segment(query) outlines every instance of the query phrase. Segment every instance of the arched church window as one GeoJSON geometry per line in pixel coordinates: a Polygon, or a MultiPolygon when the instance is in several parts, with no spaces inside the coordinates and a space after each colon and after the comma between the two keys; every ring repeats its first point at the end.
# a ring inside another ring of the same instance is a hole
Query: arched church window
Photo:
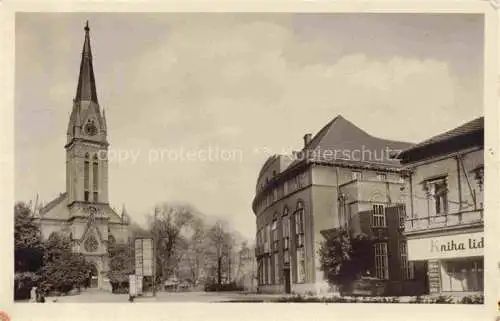
{"type": "Polygon", "coordinates": [[[94,155],[93,160],[93,201],[97,203],[98,202],[99,182],[99,177],[98,168],[99,164],[98,163],[98,159],[97,155],[94,155]]]}
{"type": "Polygon", "coordinates": [[[84,201],[87,202],[89,201],[89,172],[90,168],[89,155],[88,153],[85,154],[84,169],[84,201]]]}

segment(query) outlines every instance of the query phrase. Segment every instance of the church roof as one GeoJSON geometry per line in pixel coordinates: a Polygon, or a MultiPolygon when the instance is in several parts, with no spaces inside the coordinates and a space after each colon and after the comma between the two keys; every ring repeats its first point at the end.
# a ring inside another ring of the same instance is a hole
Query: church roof
{"type": "Polygon", "coordinates": [[[484,117],[479,117],[462,125],[432,137],[419,143],[414,146],[403,151],[398,156],[398,158],[403,158],[410,153],[416,152],[426,147],[439,144],[444,143],[456,138],[461,138],[471,134],[480,133],[484,131],[484,117]]]}
{"type": "Polygon", "coordinates": [[[39,213],[42,218],[44,214],[48,212],[53,208],[66,199],[67,193],[65,192],[63,193],[62,193],[44,206],[40,209],[39,213]]]}
{"type": "Polygon", "coordinates": [[[77,89],[75,97],[75,102],[84,101],[90,101],[98,103],[97,96],[95,80],[92,61],[92,56],[89,33],[90,29],[87,22],[85,28],[85,38],[83,46],[81,63],[80,66],[80,71],[77,89]]]}

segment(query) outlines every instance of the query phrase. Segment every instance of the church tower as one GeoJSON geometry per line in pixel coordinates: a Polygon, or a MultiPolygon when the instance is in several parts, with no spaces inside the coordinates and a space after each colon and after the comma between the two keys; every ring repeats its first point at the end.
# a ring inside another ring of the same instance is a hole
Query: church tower
{"type": "Polygon", "coordinates": [[[108,166],[107,155],[108,147],[106,117],[98,102],[90,41],[90,30],[87,22],[84,29],[85,33],[76,93],[73,99],[73,105],[67,129],[67,141],[65,145],[66,157],[66,192],[62,193],[43,207],[36,218],[40,224],[43,239],[47,239],[54,233],[62,233],[68,236],[71,241],[73,251],[82,254],[94,267],[92,272],[90,286],[111,290],[110,283],[108,278],[109,264],[109,240],[124,244],[128,243],[128,234],[129,218],[125,211],[121,217],[110,205],[108,198],[108,166]]]}
{"type": "Polygon", "coordinates": [[[82,202],[87,203],[108,204],[108,166],[106,156],[108,147],[105,112],[100,108],[97,97],[96,84],[94,75],[88,21],[85,27],[85,36],[82,53],[78,83],[67,131],[66,158],[66,190],[68,197],[68,206],[82,202]]]}

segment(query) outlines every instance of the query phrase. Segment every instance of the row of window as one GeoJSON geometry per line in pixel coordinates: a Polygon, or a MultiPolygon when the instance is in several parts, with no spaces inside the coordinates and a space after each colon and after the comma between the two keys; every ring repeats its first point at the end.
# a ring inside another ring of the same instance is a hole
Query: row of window
{"type": "MultiPolygon", "coordinates": [[[[283,279],[283,275],[280,271],[280,266],[283,266],[290,262],[289,249],[283,251],[283,261],[280,263],[280,257],[278,252],[258,258],[258,280],[260,285],[283,284],[286,280],[283,279]]],[[[374,244],[374,274],[378,279],[388,280],[390,275],[388,242],[380,242],[374,244]]],[[[407,248],[407,242],[399,242],[399,248],[401,276],[402,280],[415,280],[415,275],[414,262],[408,261],[407,248]]],[[[295,256],[296,267],[290,269],[290,276],[293,283],[305,283],[305,261],[304,248],[301,247],[296,249],[296,258],[295,256]],[[297,274],[297,279],[294,280],[293,275],[297,274]]]]}
{"type": "Polygon", "coordinates": [[[294,249],[296,253],[296,267],[290,269],[291,273],[296,273],[298,283],[303,283],[305,279],[304,237],[305,233],[304,221],[305,212],[303,203],[299,201],[295,212],[290,216],[288,212],[288,208],[285,208],[281,219],[276,218],[272,223],[259,230],[257,234],[257,247],[261,249],[266,253],[263,257],[259,258],[259,284],[279,284],[284,280],[281,280],[279,270],[282,265],[291,266],[290,253],[291,249],[290,244],[292,222],[295,222],[294,237],[296,241],[294,249]],[[279,262],[280,238],[281,237],[283,256],[283,261],[279,262]],[[270,273],[273,266],[274,272],[270,273]]]}
{"type": "MultiPolygon", "coordinates": [[[[306,173],[302,173],[297,175],[274,188],[261,198],[257,204],[257,212],[259,213],[266,208],[275,202],[287,195],[294,192],[299,189],[304,188],[307,184],[307,178],[306,173]]],[[[268,181],[266,181],[266,184],[261,185],[258,192],[259,192],[267,185],[268,181]]]]}
{"type": "Polygon", "coordinates": [[[99,165],[97,155],[95,155],[91,161],[88,154],[86,154],[84,164],[84,201],[89,203],[90,199],[90,180],[89,176],[90,172],[90,166],[92,166],[92,202],[98,202],[99,198],[99,165]]]}
{"type": "Polygon", "coordinates": [[[281,273],[280,267],[286,265],[290,272],[289,276],[290,278],[289,282],[299,284],[305,282],[305,261],[304,248],[302,247],[295,251],[296,255],[294,260],[296,264],[294,268],[290,263],[289,249],[284,250],[282,258],[284,259],[280,263],[280,256],[278,251],[271,255],[266,255],[258,259],[258,281],[259,285],[285,284],[287,281],[284,277],[284,273],[281,273]],[[296,274],[297,278],[293,279],[296,274]]]}
{"type": "MultiPolygon", "coordinates": [[[[355,180],[362,180],[363,178],[363,172],[361,171],[352,171],[352,179],[355,180]]],[[[387,181],[387,175],[384,173],[377,173],[376,176],[377,181],[379,181],[383,182],[387,181]]]]}
{"type": "Polygon", "coordinates": [[[283,242],[283,248],[288,248],[289,246],[291,231],[291,221],[295,222],[295,238],[297,241],[296,247],[303,246],[303,239],[305,231],[304,220],[305,210],[302,202],[299,201],[295,212],[291,215],[289,215],[289,211],[287,207],[285,207],[282,217],[277,217],[269,224],[260,229],[257,233],[257,247],[263,247],[264,252],[274,251],[278,251],[279,247],[279,237],[282,236],[283,242]],[[280,224],[282,228],[280,230],[280,224]]]}
{"type": "MultiPolygon", "coordinates": [[[[259,213],[266,208],[278,200],[287,195],[293,192],[306,186],[307,184],[307,178],[306,173],[302,173],[296,176],[295,176],[269,192],[258,202],[257,207],[257,212],[259,213]]],[[[352,171],[352,180],[359,180],[363,179],[363,171],[352,171]]],[[[376,173],[377,180],[383,182],[387,181],[387,175],[384,173],[376,173]]],[[[264,183],[259,186],[258,193],[265,188],[265,186],[269,183],[269,179],[267,179],[265,185],[264,183]]],[[[273,177],[275,177],[275,172],[273,172],[273,177]]],[[[399,182],[403,182],[402,177],[399,182]]]]}

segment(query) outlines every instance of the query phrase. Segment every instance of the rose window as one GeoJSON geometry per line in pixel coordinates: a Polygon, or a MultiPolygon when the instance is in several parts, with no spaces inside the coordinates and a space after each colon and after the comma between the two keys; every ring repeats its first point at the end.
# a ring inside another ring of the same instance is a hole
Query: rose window
{"type": "Polygon", "coordinates": [[[92,233],[86,240],[84,244],[85,250],[88,252],[94,252],[97,250],[98,246],[98,242],[94,235],[92,233]]]}

